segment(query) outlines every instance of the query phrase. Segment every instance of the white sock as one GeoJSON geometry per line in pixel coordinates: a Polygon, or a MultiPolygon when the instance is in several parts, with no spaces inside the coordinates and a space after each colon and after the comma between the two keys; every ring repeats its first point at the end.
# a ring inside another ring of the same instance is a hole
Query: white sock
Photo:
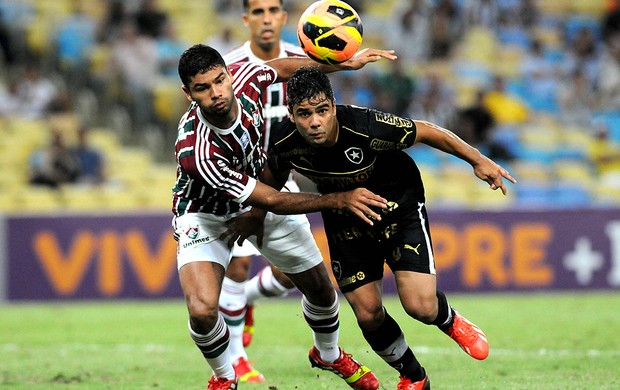
{"type": "Polygon", "coordinates": [[[223,283],[219,301],[220,311],[228,327],[230,335],[229,347],[229,351],[231,362],[235,361],[240,357],[248,358],[243,345],[243,341],[242,337],[245,321],[246,306],[245,289],[245,282],[239,283],[225,277],[223,283]]]}
{"type": "Polygon", "coordinates": [[[288,289],[280,284],[274,277],[270,266],[266,266],[255,276],[246,282],[245,287],[245,293],[248,305],[253,305],[258,298],[269,297],[284,297],[293,289],[288,289]]]}
{"type": "Polygon", "coordinates": [[[219,355],[215,356],[214,353],[221,350],[219,347],[223,344],[228,344],[227,337],[227,326],[222,316],[220,315],[216,324],[213,329],[206,334],[200,334],[194,331],[188,320],[188,326],[191,337],[197,346],[201,351],[212,370],[214,375],[219,378],[234,379],[236,375],[232,366],[229,353],[228,348],[224,349],[219,355]]]}
{"type": "Polygon", "coordinates": [[[338,346],[339,330],[339,301],[337,295],[333,304],[328,307],[323,307],[314,305],[307,301],[305,296],[302,296],[302,310],[305,318],[313,333],[314,345],[319,351],[322,360],[327,363],[332,363],[340,357],[340,350],[338,346]]]}

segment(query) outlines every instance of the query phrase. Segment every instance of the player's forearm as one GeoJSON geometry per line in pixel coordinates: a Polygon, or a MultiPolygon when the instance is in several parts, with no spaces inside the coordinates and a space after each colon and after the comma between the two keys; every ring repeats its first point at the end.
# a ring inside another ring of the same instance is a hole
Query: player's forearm
{"type": "Polygon", "coordinates": [[[319,66],[322,71],[326,73],[334,72],[339,69],[337,66],[320,64],[309,58],[298,57],[294,58],[288,57],[290,58],[280,58],[268,61],[265,63],[277,71],[278,77],[278,81],[287,81],[297,69],[302,67],[319,66]]]}
{"type": "Polygon", "coordinates": [[[256,206],[272,212],[276,214],[302,214],[314,212],[326,209],[334,209],[339,208],[338,199],[332,194],[323,195],[311,193],[294,193],[273,191],[275,192],[257,202],[256,206]]]}
{"type": "Polygon", "coordinates": [[[460,158],[473,166],[484,157],[476,148],[467,143],[451,131],[429,122],[416,120],[415,123],[419,134],[425,134],[419,141],[442,151],[453,155],[460,158]]]}

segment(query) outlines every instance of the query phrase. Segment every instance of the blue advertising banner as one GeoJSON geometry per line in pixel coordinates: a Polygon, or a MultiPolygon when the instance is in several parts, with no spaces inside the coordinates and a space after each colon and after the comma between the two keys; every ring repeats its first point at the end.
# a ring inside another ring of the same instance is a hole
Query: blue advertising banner
{"type": "MultiPolygon", "coordinates": [[[[620,209],[591,209],[530,212],[485,212],[436,210],[430,212],[432,234],[439,288],[454,292],[480,292],[597,289],[618,289],[620,285],[620,209]]],[[[4,279],[0,284],[5,287],[4,297],[11,301],[34,300],[54,300],[169,298],[182,296],[176,268],[176,243],[172,237],[171,218],[169,214],[113,216],[108,215],[5,217],[0,242],[4,244],[4,279]]],[[[325,258],[329,259],[325,234],[319,214],[310,214],[309,218],[318,244],[325,258]]],[[[385,292],[394,292],[393,276],[386,268],[385,292]]],[[[255,258],[254,271],[259,270],[265,261],[255,258]]]]}

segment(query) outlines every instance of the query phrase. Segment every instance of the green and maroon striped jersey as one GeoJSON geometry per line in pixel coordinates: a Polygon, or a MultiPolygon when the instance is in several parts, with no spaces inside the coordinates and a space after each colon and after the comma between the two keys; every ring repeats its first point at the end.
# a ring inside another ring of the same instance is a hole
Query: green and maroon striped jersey
{"type": "Polygon", "coordinates": [[[258,176],[266,162],[266,153],[263,146],[265,141],[262,96],[263,91],[277,79],[277,72],[269,66],[247,62],[229,66],[233,79],[232,87],[240,105],[239,115],[233,126],[227,129],[221,129],[209,124],[200,111],[199,107],[193,101],[179,123],[176,145],[177,178],[173,191],[173,212],[176,216],[198,212],[220,215],[235,213],[244,207],[240,204],[252,193],[258,176]]]}
{"type": "MultiPolygon", "coordinates": [[[[264,117],[266,120],[264,146],[267,150],[267,143],[269,140],[270,131],[272,124],[276,123],[288,117],[288,109],[286,105],[286,83],[275,83],[268,87],[267,92],[263,94],[264,117]]],[[[232,50],[222,57],[228,65],[238,64],[244,62],[253,62],[263,64],[265,61],[253,54],[250,47],[250,41],[246,41],[244,44],[232,50]]],[[[306,57],[306,55],[300,47],[291,43],[281,40],[280,43],[280,52],[277,58],[298,57],[306,57]]]]}

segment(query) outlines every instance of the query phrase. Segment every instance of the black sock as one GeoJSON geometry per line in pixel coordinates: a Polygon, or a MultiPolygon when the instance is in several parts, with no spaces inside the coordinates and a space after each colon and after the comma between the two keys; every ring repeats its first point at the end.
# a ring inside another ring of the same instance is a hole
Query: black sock
{"type": "Polygon", "coordinates": [[[412,351],[409,347],[399,326],[396,322],[387,312],[384,307],[385,317],[384,321],[379,328],[373,331],[366,331],[362,329],[363,336],[375,352],[387,363],[398,371],[400,375],[408,378],[413,381],[417,381],[424,378],[425,372],[412,351]]]}
{"type": "Polygon", "coordinates": [[[453,323],[454,317],[454,312],[452,308],[448,303],[447,299],[444,293],[440,290],[436,290],[436,294],[438,301],[438,314],[436,318],[431,324],[438,326],[441,330],[445,330],[451,327],[453,323]]]}

